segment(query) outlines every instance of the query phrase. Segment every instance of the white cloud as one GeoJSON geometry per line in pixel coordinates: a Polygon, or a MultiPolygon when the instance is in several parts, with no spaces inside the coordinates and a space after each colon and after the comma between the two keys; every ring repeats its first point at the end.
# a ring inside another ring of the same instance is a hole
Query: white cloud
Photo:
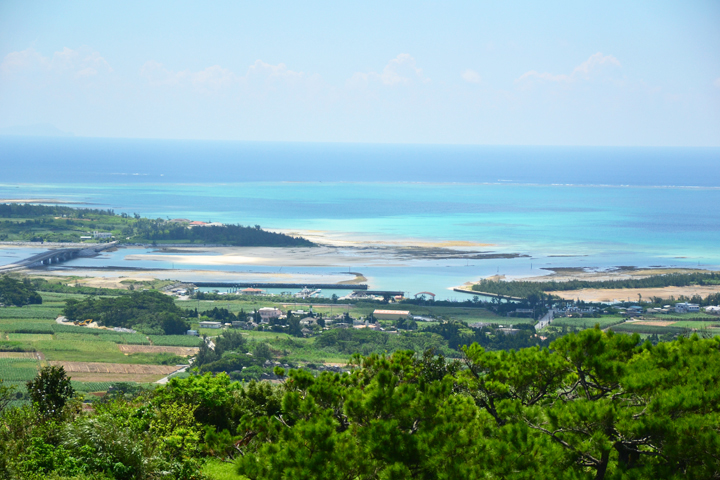
{"type": "Polygon", "coordinates": [[[462,73],[461,77],[467,82],[472,83],[480,83],[482,79],[481,75],[477,72],[473,70],[469,69],[466,70],[466,71],[462,73]]]}
{"type": "Polygon", "coordinates": [[[517,79],[515,83],[536,79],[554,82],[559,82],[570,83],[579,80],[589,80],[593,74],[603,68],[610,67],[621,67],[620,62],[613,55],[604,55],[600,52],[592,55],[585,61],[573,69],[570,74],[553,74],[546,72],[540,73],[534,70],[526,72],[517,79]]]}
{"type": "Polygon", "coordinates": [[[62,74],[67,72],[72,73],[75,78],[87,77],[96,75],[100,72],[112,72],[113,70],[105,59],[97,52],[84,48],[75,50],[65,47],[60,51],[54,52],[51,58],[45,57],[31,47],[25,50],[7,54],[0,65],[0,72],[6,75],[21,74],[36,72],[42,72],[48,74],[62,74]]]}
{"type": "Polygon", "coordinates": [[[415,59],[408,54],[399,54],[386,65],[381,73],[373,72],[357,72],[347,82],[349,86],[362,86],[367,85],[372,82],[378,82],[388,86],[405,85],[417,80],[423,83],[427,83],[431,80],[424,76],[421,68],[417,67],[415,59]]]}
{"type": "Polygon", "coordinates": [[[186,84],[204,90],[214,90],[235,85],[245,84],[249,81],[255,82],[278,81],[292,81],[305,78],[304,72],[290,71],[284,63],[274,65],[258,60],[253,64],[249,66],[245,75],[239,75],[226,68],[217,65],[211,66],[199,71],[184,70],[176,72],[168,69],[162,64],[152,60],[147,62],[140,68],[140,74],[147,79],[152,86],[166,86],[186,84]]]}
{"type": "Polygon", "coordinates": [[[294,79],[298,79],[304,76],[303,72],[296,72],[288,69],[284,63],[280,63],[277,65],[273,65],[266,63],[261,60],[257,60],[254,64],[249,67],[246,77],[253,75],[265,76],[273,78],[294,79]]]}
{"type": "Polygon", "coordinates": [[[0,70],[2,73],[9,74],[35,68],[39,66],[47,69],[48,59],[36,51],[32,47],[22,51],[12,52],[6,55],[0,65],[0,70]]]}

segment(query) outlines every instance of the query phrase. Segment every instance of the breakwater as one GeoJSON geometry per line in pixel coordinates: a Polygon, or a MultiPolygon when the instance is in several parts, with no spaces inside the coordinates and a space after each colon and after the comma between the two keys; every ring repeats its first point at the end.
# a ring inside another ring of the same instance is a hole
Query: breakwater
{"type": "Polygon", "coordinates": [[[210,287],[227,288],[240,287],[247,288],[251,287],[256,288],[289,288],[293,289],[297,288],[301,289],[306,288],[318,289],[367,290],[368,286],[365,284],[355,284],[351,285],[345,284],[315,284],[309,283],[305,284],[291,283],[259,283],[237,282],[185,282],[188,283],[192,283],[198,287],[210,287]]]}

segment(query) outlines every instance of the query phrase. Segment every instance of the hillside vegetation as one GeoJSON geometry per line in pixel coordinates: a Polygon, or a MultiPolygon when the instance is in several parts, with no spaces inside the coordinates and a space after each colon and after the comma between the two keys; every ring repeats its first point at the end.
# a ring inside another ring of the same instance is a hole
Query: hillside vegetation
{"type": "Polygon", "coordinates": [[[7,305],[20,306],[34,304],[42,304],[42,298],[37,292],[31,282],[27,281],[20,281],[4,275],[0,277],[0,304],[7,305]]]}
{"type": "Polygon", "coordinates": [[[68,299],[62,313],[66,318],[72,321],[91,319],[103,326],[112,327],[132,328],[150,334],[157,333],[169,335],[184,334],[189,328],[189,323],[182,317],[186,313],[176,306],[172,297],[156,291],[141,291],[118,297],[89,297],[83,300],[68,299]]]}
{"type": "MultiPolygon", "coordinates": [[[[462,361],[449,361],[428,351],[421,355],[405,350],[389,355],[354,356],[351,372],[314,375],[303,369],[275,372],[284,380],[281,384],[232,382],[226,374],[205,374],[175,380],[143,395],[123,387],[115,390],[88,412],[80,409],[76,393],[60,371],[44,369],[27,387],[34,400],[32,406],[5,409],[0,416],[0,478],[34,480],[44,478],[84,480],[204,479],[203,465],[217,466],[219,461],[231,461],[237,474],[255,480],[416,479],[577,479],[716,478],[720,463],[720,340],[692,337],[654,346],[633,336],[591,329],[555,340],[549,349],[532,347],[515,351],[488,351],[476,344],[465,347],[462,361]],[[35,395],[41,389],[53,395],[35,395]]],[[[247,346],[241,341],[226,346],[241,351],[247,346]]],[[[13,393],[0,389],[0,399],[13,393]]]]}
{"type": "Polygon", "coordinates": [[[95,209],[23,204],[0,204],[0,226],[0,241],[20,241],[79,242],[82,236],[90,236],[94,231],[111,233],[119,243],[179,243],[218,244],[238,246],[269,246],[273,247],[294,246],[315,246],[312,242],[300,237],[293,237],[285,234],[269,232],[257,226],[228,225],[216,226],[197,226],[192,228],[185,222],[172,222],[160,218],[154,219],[144,218],[137,214],[129,215],[125,213],[117,214],[112,210],[95,209]]]}

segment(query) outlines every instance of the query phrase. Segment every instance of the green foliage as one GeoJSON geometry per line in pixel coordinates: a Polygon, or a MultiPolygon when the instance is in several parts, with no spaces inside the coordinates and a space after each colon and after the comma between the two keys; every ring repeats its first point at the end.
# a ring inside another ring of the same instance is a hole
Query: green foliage
{"type": "Polygon", "coordinates": [[[38,373],[39,363],[37,360],[24,358],[0,358],[0,377],[6,381],[28,381],[34,379],[38,373]]]}
{"type": "Polygon", "coordinates": [[[640,279],[629,279],[598,281],[572,280],[557,282],[553,281],[547,282],[521,281],[499,281],[483,279],[477,284],[473,285],[472,289],[476,291],[508,296],[527,298],[531,295],[540,295],[545,292],[564,291],[593,288],[602,289],[643,288],[657,288],[670,286],[709,285],[715,285],[720,284],[720,273],[713,272],[709,273],[693,272],[695,273],[675,273],[659,275],[655,275],[640,279]]]}
{"type": "Polygon", "coordinates": [[[153,345],[164,346],[196,347],[200,346],[201,340],[197,336],[179,335],[150,335],[149,337],[153,345]]]}
{"type": "Polygon", "coordinates": [[[332,329],[324,332],[315,339],[315,347],[349,356],[355,353],[366,355],[373,353],[383,353],[404,350],[424,351],[428,349],[434,349],[449,356],[457,356],[457,352],[450,351],[442,338],[432,333],[419,332],[388,333],[363,329],[332,329]]]}
{"type": "Polygon", "coordinates": [[[254,227],[235,225],[211,226],[188,228],[183,224],[151,223],[138,222],[135,226],[137,237],[143,239],[156,242],[167,241],[184,243],[221,244],[239,246],[267,246],[274,247],[297,246],[315,246],[310,241],[300,237],[293,237],[285,234],[270,232],[254,227]]]}
{"type": "Polygon", "coordinates": [[[22,281],[16,280],[6,275],[0,276],[0,304],[18,306],[37,304],[42,304],[42,298],[28,281],[22,281]]]}
{"type": "MultiPolygon", "coordinates": [[[[170,222],[160,219],[151,219],[123,214],[117,215],[114,211],[24,204],[0,204],[0,217],[24,219],[24,221],[0,220],[0,235],[11,240],[70,242],[79,242],[81,236],[93,230],[111,232],[124,242],[133,243],[143,242],[220,244],[242,246],[314,246],[313,243],[303,238],[263,230],[258,226],[227,225],[189,228],[186,224],[170,222]]],[[[56,287],[47,287],[53,291],[64,291],[55,289],[56,287]]]]}
{"type": "MultiPolygon", "coordinates": [[[[5,409],[0,415],[0,477],[9,479],[84,478],[199,480],[205,474],[237,479],[225,467],[233,461],[237,474],[252,479],[411,479],[502,478],[510,480],[569,479],[717,478],[720,464],[720,338],[702,339],[697,336],[659,344],[641,343],[639,337],[592,329],[558,338],[548,347],[493,351],[476,344],[464,347],[462,361],[450,361],[430,350],[421,355],[401,350],[389,355],[353,356],[350,370],[343,373],[274,369],[281,382],[233,382],[227,374],[204,374],[173,380],[143,395],[120,386],[105,402],[95,402],[92,414],[66,407],[62,416],[38,422],[39,411],[25,407],[5,409]]],[[[223,356],[241,355],[229,349],[223,356]]]]}
{"type": "Polygon", "coordinates": [[[50,418],[59,416],[69,399],[74,396],[75,392],[68,377],[65,372],[64,367],[60,366],[46,366],[41,369],[33,380],[27,382],[26,388],[30,396],[33,403],[33,407],[37,410],[41,417],[46,417],[50,418]]]}
{"type": "Polygon", "coordinates": [[[151,333],[164,333],[168,335],[175,335],[184,334],[190,326],[181,316],[184,312],[176,306],[172,298],[157,291],[146,291],[142,292],[133,292],[127,296],[111,298],[88,298],[83,301],[68,299],[62,314],[70,320],[79,320],[92,319],[102,325],[112,327],[134,328],[151,333]]]}
{"type": "Polygon", "coordinates": [[[0,414],[15,397],[15,386],[5,384],[4,380],[0,377],[0,414]]]}

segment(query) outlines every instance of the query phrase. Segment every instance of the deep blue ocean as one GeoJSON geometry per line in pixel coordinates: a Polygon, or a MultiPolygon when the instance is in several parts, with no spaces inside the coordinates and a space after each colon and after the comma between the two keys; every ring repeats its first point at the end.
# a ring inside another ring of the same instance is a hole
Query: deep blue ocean
{"type": "Polygon", "coordinates": [[[521,147],[214,142],[196,141],[59,138],[0,137],[0,198],[48,198],[153,217],[186,218],[285,229],[307,229],[349,233],[356,238],[398,240],[409,238],[431,241],[469,241],[493,245],[478,250],[524,254],[526,258],[507,260],[411,262],[403,266],[375,266],[366,268],[374,287],[400,289],[444,288],[498,272],[513,275],[539,274],[538,268],[566,266],[604,268],[619,266],[699,266],[720,269],[720,148],[521,147]]]}

